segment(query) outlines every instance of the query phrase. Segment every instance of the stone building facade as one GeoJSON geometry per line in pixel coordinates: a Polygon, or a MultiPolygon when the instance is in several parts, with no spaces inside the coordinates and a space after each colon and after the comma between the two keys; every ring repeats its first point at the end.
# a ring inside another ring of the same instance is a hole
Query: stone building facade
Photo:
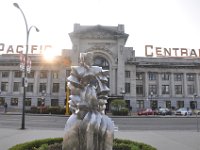
{"type": "MultiPolygon", "coordinates": [[[[135,50],[131,47],[126,47],[125,45],[129,35],[124,32],[124,25],[112,26],[103,26],[99,25],[93,26],[83,26],[75,23],[73,32],[69,33],[73,46],[71,50],[63,50],[62,56],[58,56],[56,60],[50,64],[43,61],[42,56],[38,55],[30,55],[33,64],[32,69],[33,74],[28,80],[29,85],[27,89],[27,102],[28,107],[40,105],[41,100],[45,100],[45,105],[54,106],[58,105],[63,106],[65,105],[66,97],[66,79],[70,72],[70,65],[78,65],[79,61],[79,54],[82,52],[94,52],[94,65],[102,66],[105,69],[110,71],[109,85],[110,91],[107,108],[109,110],[109,104],[113,99],[120,98],[126,100],[128,107],[135,111],[140,109],[149,107],[156,108],[160,107],[177,108],[183,107],[196,108],[194,107],[200,108],[200,62],[199,58],[193,57],[135,57],[135,50]]],[[[1,86],[0,105],[7,101],[11,108],[13,107],[21,108],[22,100],[22,90],[16,90],[17,87],[21,87],[21,77],[19,74],[16,78],[16,72],[19,72],[19,61],[17,53],[16,55],[0,55],[0,78],[1,86]]]]}

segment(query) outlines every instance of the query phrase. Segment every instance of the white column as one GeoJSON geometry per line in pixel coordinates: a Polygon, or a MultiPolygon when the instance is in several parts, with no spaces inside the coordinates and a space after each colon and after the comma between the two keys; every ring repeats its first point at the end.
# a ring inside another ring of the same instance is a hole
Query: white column
{"type": "Polygon", "coordinates": [[[112,94],[116,95],[117,94],[116,87],[117,86],[116,83],[116,76],[115,71],[116,73],[116,68],[110,68],[111,72],[110,70],[110,78],[109,76],[110,82],[110,94],[112,94]]]}
{"type": "Polygon", "coordinates": [[[200,85],[199,80],[199,75],[200,74],[196,73],[196,91],[195,91],[198,97],[200,94],[200,90],[199,83],[200,85]]]}
{"type": "Polygon", "coordinates": [[[174,83],[174,73],[172,71],[170,78],[170,90],[171,88],[170,93],[171,97],[174,97],[175,96],[174,83]]]}
{"type": "Polygon", "coordinates": [[[130,95],[134,95],[132,96],[136,97],[136,70],[135,66],[133,66],[131,72],[131,76],[130,80],[131,78],[130,82],[131,86],[131,91],[130,95]]]}
{"type": "Polygon", "coordinates": [[[122,42],[123,41],[119,40],[118,47],[118,62],[117,77],[117,94],[120,95],[120,92],[123,90],[125,90],[125,68],[123,55],[124,47],[122,44],[122,42]]]}
{"type": "Polygon", "coordinates": [[[147,98],[149,98],[148,95],[149,97],[149,92],[148,94],[149,89],[149,85],[148,72],[145,72],[144,78],[145,78],[144,84],[145,82],[144,86],[145,96],[147,98]]]}
{"type": "Polygon", "coordinates": [[[52,85],[51,82],[52,84],[51,80],[52,82],[51,77],[52,79],[51,75],[51,71],[48,71],[47,78],[47,82],[46,93],[48,96],[51,92],[51,87],[52,85]]]}
{"type": "Polygon", "coordinates": [[[183,73],[183,94],[185,98],[187,95],[187,78],[186,73],[183,73]]]}
{"type": "Polygon", "coordinates": [[[35,77],[33,78],[35,78],[33,90],[34,95],[38,95],[39,91],[39,79],[40,81],[39,75],[39,71],[35,71],[35,77]]]}
{"type": "Polygon", "coordinates": [[[159,97],[162,96],[162,78],[161,80],[162,76],[161,78],[161,73],[158,72],[158,85],[157,83],[158,87],[158,95],[159,97]]]}
{"type": "Polygon", "coordinates": [[[10,71],[9,75],[9,79],[8,82],[9,80],[8,85],[8,93],[12,93],[12,91],[13,87],[12,89],[14,82],[13,81],[14,75],[13,71],[10,71]]]}

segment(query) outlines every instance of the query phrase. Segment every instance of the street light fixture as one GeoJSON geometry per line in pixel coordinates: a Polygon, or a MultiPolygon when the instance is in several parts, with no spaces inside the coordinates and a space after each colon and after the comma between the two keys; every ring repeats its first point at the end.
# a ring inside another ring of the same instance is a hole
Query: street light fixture
{"type": "MultiPolygon", "coordinates": [[[[193,98],[193,102],[195,105],[195,109],[197,109],[197,102],[195,101],[198,96],[196,93],[194,93],[193,98]]],[[[198,114],[196,112],[196,118],[197,128],[197,132],[199,132],[199,126],[198,115],[197,117],[198,114]]]]}
{"type": "Polygon", "coordinates": [[[28,24],[24,13],[17,3],[13,3],[14,6],[19,9],[23,16],[25,22],[26,30],[26,46],[25,59],[24,70],[22,83],[23,85],[23,96],[22,111],[22,118],[21,129],[25,129],[25,107],[26,91],[26,87],[28,86],[27,83],[27,59],[29,44],[28,46],[29,39],[29,35],[32,28],[35,28],[38,33],[39,31],[39,30],[36,26],[32,26],[28,28],[28,24]]]}
{"type": "Polygon", "coordinates": [[[195,100],[197,99],[194,99],[198,96],[196,95],[198,94],[194,93],[193,98],[193,102],[195,106],[194,109],[198,108],[197,107],[197,104],[195,100]]]}
{"type": "Polygon", "coordinates": [[[151,97],[150,106],[152,109],[152,104],[153,92],[151,90],[150,95],[151,97]]]}
{"type": "Polygon", "coordinates": [[[41,98],[42,102],[42,106],[46,105],[45,104],[45,100],[46,94],[45,90],[42,90],[42,97],[41,98]]]}
{"type": "Polygon", "coordinates": [[[121,93],[124,100],[124,95],[127,93],[121,88],[121,90],[120,95],[121,93]]]}
{"type": "Polygon", "coordinates": [[[42,91],[41,95],[42,93],[41,98],[40,111],[40,113],[42,113],[45,105],[45,103],[46,91],[44,90],[42,90],[42,91]]]}

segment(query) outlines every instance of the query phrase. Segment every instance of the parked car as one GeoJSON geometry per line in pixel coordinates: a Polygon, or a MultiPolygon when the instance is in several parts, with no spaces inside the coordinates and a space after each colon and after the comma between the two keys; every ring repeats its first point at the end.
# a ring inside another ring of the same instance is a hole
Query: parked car
{"type": "Polygon", "coordinates": [[[157,115],[172,115],[172,111],[170,109],[166,108],[159,108],[157,111],[157,115]]]}
{"type": "Polygon", "coordinates": [[[155,111],[150,108],[148,108],[138,111],[138,113],[136,114],[141,115],[155,115],[157,113],[155,111]]]}
{"type": "Polygon", "coordinates": [[[200,115],[200,109],[196,109],[192,112],[196,115],[196,114],[199,115],[200,115]]]}
{"type": "Polygon", "coordinates": [[[175,115],[184,115],[184,116],[188,115],[192,115],[192,110],[188,108],[178,108],[180,109],[176,110],[175,115]]]}

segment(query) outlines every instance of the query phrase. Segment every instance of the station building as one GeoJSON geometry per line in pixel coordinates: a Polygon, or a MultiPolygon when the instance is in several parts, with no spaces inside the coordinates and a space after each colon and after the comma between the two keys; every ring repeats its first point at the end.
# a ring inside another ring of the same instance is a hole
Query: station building
{"type": "MultiPolygon", "coordinates": [[[[109,84],[110,91],[107,108],[109,111],[110,107],[110,102],[114,99],[119,98],[123,99],[127,102],[127,106],[135,112],[143,108],[151,108],[155,109],[159,107],[176,108],[184,107],[189,108],[200,108],[200,59],[197,57],[179,57],[163,56],[155,57],[149,56],[139,57],[135,56],[135,50],[131,47],[125,47],[129,35],[125,32],[124,25],[121,24],[117,26],[103,26],[99,25],[93,26],[83,26],[79,24],[74,24],[74,31],[69,34],[72,44],[72,49],[62,49],[62,56],[57,56],[53,62],[46,62],[40,54],[29,54],[32,64],[31,71],[28,75],[27,88],[25,104],[27,109],[33,106],[40,106],[43,100],[46,106],[65,106],[66,100],[66,82],[70,72],[70,65],[79,65],[79,54],[82,52],[94,52],[94,64],[110,71],[109,84]]],[[[20,65],[19,54],[2,54],[0,57],[0,108],[6,101],[9,107],[18,109],[22,109],[23,94],[22,79],[23,73],[20,69],[20,65]]],[[[161,50],[157,50],[157,54],[161,54],[161,50]]]]}

